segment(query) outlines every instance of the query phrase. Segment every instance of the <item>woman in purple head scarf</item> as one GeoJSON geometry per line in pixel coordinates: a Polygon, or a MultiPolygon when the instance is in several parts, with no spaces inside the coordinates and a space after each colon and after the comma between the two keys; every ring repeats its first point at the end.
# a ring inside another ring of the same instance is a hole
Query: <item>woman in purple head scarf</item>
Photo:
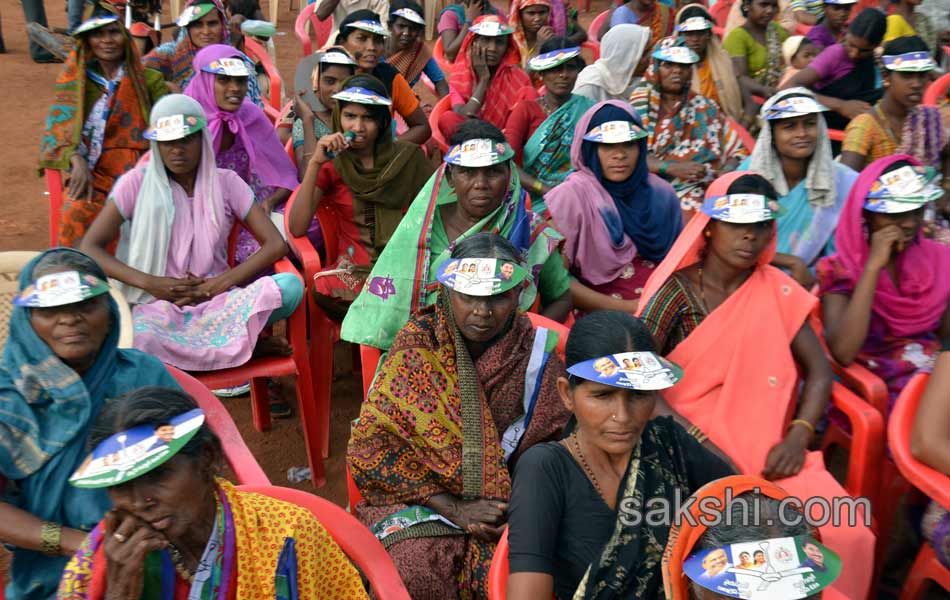
{"type": "MultiPolygon", "coordinates": [[[[252,189],[256,200],[268,214],[274,212],[283,213],[285,203],[298,184],[297,170],[284,149],[272,125],[262,110],[246,98],[249,78],[253,74],[248,68],[243,54],[232,46],[213,44],[196,53],[193,64],[195,74],[183,93],[198,101],[206,113],[218,167],[235,171],[252,189]]],[[[241,263],[260,248],[255,239],[243,229],[239,235],[235,259],[241,263]]],[[[319,231],[317,227],[309,234],[315,244],[320,246],[319,231]]]]}

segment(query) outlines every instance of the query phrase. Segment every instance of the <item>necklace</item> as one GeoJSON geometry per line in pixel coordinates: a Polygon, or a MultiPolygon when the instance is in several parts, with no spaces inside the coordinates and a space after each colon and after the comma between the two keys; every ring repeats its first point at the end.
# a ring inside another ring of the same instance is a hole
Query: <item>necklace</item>
{"type": "Polygon", "coordinates": [[[892,120],[885,114],[879,104],[876,104],[873,111],[878,115],[880,123],[885,129],[887,134],[893,142],[899,143],[901,138],[897,135],[895,133],[892,120]]]}
{"type": "Polygon", "coordinates": [[[699,285],[700,299],[707,314],[710,312],[706,301],[704,292],[703,271],[703,264],[699,262],[698,269],[698,281],[699,285]]]}
{"type": "Polygon", "coordinates": [[[606,496],[600,486],[596,476],[590,467],[580,446],[576,430],[571,434],[570,438],[572,442],[574,453],[580,459],[581,465],[593,485],[595,489],[602,498],[606,499],[606,496]]]}
{"type": "Polygon", "coordinates": [[[194,575],[185,565],[184,557],[178,549],[173,545],[169,544],[168,550],[173,563],[176,570],[180,576],[190,583],[194,582],[194,575]]]}

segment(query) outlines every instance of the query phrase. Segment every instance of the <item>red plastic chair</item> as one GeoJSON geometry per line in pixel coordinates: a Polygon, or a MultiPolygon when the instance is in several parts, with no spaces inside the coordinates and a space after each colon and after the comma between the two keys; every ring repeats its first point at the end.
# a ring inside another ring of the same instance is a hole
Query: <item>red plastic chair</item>
{"type": "Polygon", "coordinates": [[[748,130],[732,118],[727,117],[727,120],[732,128],[734,129],[740,138],[743,145],[750,154],[754,150],[756,141],[754,137],[750,134],[748,130]]]}
{"type": "Polygon", "coordinates": [[[225,457],[234,472],[239,484],[252,485],[270,485],[270,481],[245,443],[229,412],[219,400],[199,381],[192,376],[174,367],[166,365],[167,369],[185,392],[192,397],[203,411],[209,426],[221,441],[225,457]]]}
{"type": "MultiPolygon", "coordinates": [[[[316,250],[306,236],[296,237],[291,234],[288,227],[286,233],[288,242],[303,266],[307,308],[309,316],[310,362],[316,413],[315,426],[319,432],[320,446],[317,455],[321,457],[329,457],[329,437],[331,394],[333,374],[333,349],[336,342],[340,340],[340,324],[330,319],[314,300],[313,293],[313,276],[322,270],[324,264],[335,264],[338,258],[336,237],[338,226],[336,217],[324,204],[318,207],[316,216],[319,221],[326,251],[326,262],[322,261],[316,250]]],[[[297,196],[296,190],[286,204],[285,215],[290,215],[297,196]]],[[[289,217],[285,222],[285,226],[289,226],[289,217]]]]}
{"type": "Polygon", "coordinates": [[[940,104],[942,98],[945,102],[950,94],[950,72],[943,75],[929,85],[924,95],[922,104],[935,106],[940,104]]]}
{"type": "Polygon", "coordinates": [[[433,56],[446,78],[447,79],[454,68],[454,64],[448,60],[444,53],[444,44],[440,35],[436,40],[432,50],[433,56]]]}
{"type": "MultiPolygon", "coordinates": [[[[310,364],[308,357],[306,305],[302,301],[287,320],[288,340],[293,350],[290,357],[269,356],[251,359],[241,366],[215,371],[190,373],[209,389],[219,389],[240,385],[250,380],[253,424],[256,430],[262,432],[269,430],[271,426],[270,407],[267,378],[291,375],[296,375],[296,391],[309,465],[315,487],[320,487],[326,482],[322,451],[324,434],[319,427],[310,364]]],[[[288,258],[283,258],[274,265],[276,273],[289,273],[301,277],[288,258]]]]}
{"type": "Polygon", "coordinates": [[[715,24],[724,29],[727,23],[729,13],[734,2],[734,0],[718,0],[710,10],[710,16],[712,16],[715,24]]]}
{"type": "Polygon", "coordinates": [[[297,490],[274,486],[243,485],[236,488],[240,491],[263,494],[307,509],[319,520],[343,551],[359,569],[369,582],[376,598],[383,600],[410,600],[410,597],[391,558],[382,545],[370,531],[354,517],[338,506],[322,498],[297,490]]]}
{"type": "Polygon", "coordinates": [[[602,12],[595,17],[588,29],[588,38],[590,41],[599,42],[600,40],[598,34],[605,20],[609,17],[610,12],[609,9],[602,12]]]}
{"type": "Polygon", "coordinates": [[[323,21],[318,19],[315,12],[318,2],[315,2],[303,8],[296,19],[295,24],[295,34],[301,45],[302,55],[304,57],[308,56],[314,52],[314,48],[313,41],[307,31],[306,26],[308,19],[310,24],[310,28],[316,42],[316,48],[319,49],[326,45],[333,28],[333,21],[332,16],[323,21]]]}
{"type": "Polygon", "coordinates": [[[843,130],[831,129],[829,127],[828,132],[829,138],[833,141],[844,142],[845,133],[843,130]]]}
{"type": "Polygon", "coordinates": [[[282,79],[278,70],[271,60],[265,48],[251,36],[245,36],[244,41],[246,54],[252,59],[260,63],[263,67],[270,81],[270,86],[269,97],[265,102],[264,111],[275,125],[282,109],[281,101],[282,83],[282,79]]]}
{"type": "MultiPolygon", "coordinates": [[[[910,441],[914,419],[921,399],[929,379],[929,375],[917,374],[902,391],[896,402],[888,423],[889,448],[900,472],[908,482],[946,509],[950,511],[950,477],[916,460],[911,454],[910,441]]],[[[920,600],[927,591],[926,581],[931,580],[950,593],[950,569],[945,568],[938,560],[931,546],[925,542],[918,554],[903,585],[900,600],[920,600]]]]}
{"type": "Polygon", "coordinates": [[[813,26],[806,25],[802,23],[797,23],[796,25],[795,34],[797,35],[806,36],[812,28],[813,26]]]}
{"type": "MultiPolygon", "coordinates": [[[[496,546],[488,575],[488,600],[506,600],[506,593],[507,581],[509,574],[509,567],[508,552],[509,548],[508,539],[508,529],[506,526],[496,546]]],[[[556,595],[552,597],[556,600],[556,595]]]]}
{"type": "Polygon", "coordinates": [[[61,219],[63,201],[64,197],[63,190],[63,180],[62,171],[55,169],[45,169],[44,172],[46,181],[49,200],[49,246],[54,247],[58,246],[58,232],[61,219]]]}
{"type": "Polygon", "coordinates": [[[442,134],[438,126],[439,117],[444,113],[451,111],[453,107],[450,95],[439,100],[433,108],[429,116],[429,122],[431,130],[431,139],[444,154],[448,149],[448,143],[442,134]]]}
{"type": "Polygon", "coordinates": [[[589,51],[592,57],[591,62],[599,59],[600,55],[600,46],[599,42],[593,41],[585,41],[580,46],[582,51],[586,50],[589,51]]]}

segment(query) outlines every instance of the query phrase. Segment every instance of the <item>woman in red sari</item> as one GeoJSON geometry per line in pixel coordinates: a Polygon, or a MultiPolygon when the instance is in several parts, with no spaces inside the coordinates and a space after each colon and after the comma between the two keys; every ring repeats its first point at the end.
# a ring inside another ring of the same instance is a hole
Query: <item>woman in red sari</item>
{"type": "Polygon", "coordinates": [[[536,98],[529,76],[520,68],[521,58],[517,47],[512,38],[514,30],[499,17],[492,15],[486,15],[476,19],[461,46],[449,81],[452,111],[444,113],[439,119],[438,126],[443,136],[448,139],[461,122],[469,118],[478,118],[489,122],[500,129],[504,128],[508,116],[516,102],[527,97],[536,98]]]}
{"type": "MultiPolygon", "coordinates": [[[[806,321],[818,300],[781,271],[769,265],[776,251],[775,223],[778,195],[765,179],[751,172],[733,172],[714,181],[708,189],[702,211],[696,214],[648,282],[641,298],[642,318],[653,333],[661,352],[685,370],[683,381],[663,394],[667,406],[658,412],[671,412],[687,426],[696,426],[746,474],[771,479],[800,500],[821,497],[828,502],[849,495],[826,470],[821,453],[807,450],[829,399],[833,375],[815,332],[806,321]],[[798,365],[802,367],[803,385],[799,385],[798,365]]],[[[861,521],[864,515],[842,511],[841,522],[819,527],[824,542],[842,557],[843,571],[833,586],[848,598],[867,598],[875,537],[861,521]]]]}

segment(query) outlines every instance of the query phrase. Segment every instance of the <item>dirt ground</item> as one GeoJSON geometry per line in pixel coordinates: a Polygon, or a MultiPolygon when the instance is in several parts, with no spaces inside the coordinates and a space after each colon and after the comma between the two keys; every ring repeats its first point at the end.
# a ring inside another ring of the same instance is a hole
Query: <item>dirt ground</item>
{"type": "MultiPolygon", "coordinates": [[[[48,246],[48,206],[44,179],[36,176],[36,160],[47,109],[52,100],[53,86],[62,64],[39,65],[29,59],[23,14],[19,1],[0,0],[0,16],[7,53],[0,55],[0,120],[3,124],[0,151],[0,250],[41,250],[48,246]]],[[[327,462],[327,484],[316,491],[309,482],[290,484],[286,478],[288,468],[307,465],[302,433],[298,419],[274,420],[274,428],[266,433],[257,433],[251,425],[250,406],[248,397],[231,399],[225,401],[250,448],[273,483],[313,492],[341,505],[346,505],[346,488],[343,464],[350,420],[358,415],[361,392],[360,376],[352,370],[351,352],[347,343],[336,347],[337,378],[334,382],[331,429],[331,455],[327,462]]],[[[281,2],[277,29],[287,33],[275,38],[278,52],[278,67],[290,92],[296,63],[301,55],[300,45],[293,33],[293,24],[297,11],[290,12],[288,2],[281,2]]],[[[46,2],[47,17],[52,27],[66,27],[65,0],[46,2]]],[[[588,24],[597,11],[582,15],[582,23],[588,24]]],[[[606,0],[596,0],[594,7],[606,6],[606,0]]],[[[267,0],[261,0],[265,14],[269,14],[267,0]]],[[[169,20],[167,0],[163,21],[169,20]]]]}

